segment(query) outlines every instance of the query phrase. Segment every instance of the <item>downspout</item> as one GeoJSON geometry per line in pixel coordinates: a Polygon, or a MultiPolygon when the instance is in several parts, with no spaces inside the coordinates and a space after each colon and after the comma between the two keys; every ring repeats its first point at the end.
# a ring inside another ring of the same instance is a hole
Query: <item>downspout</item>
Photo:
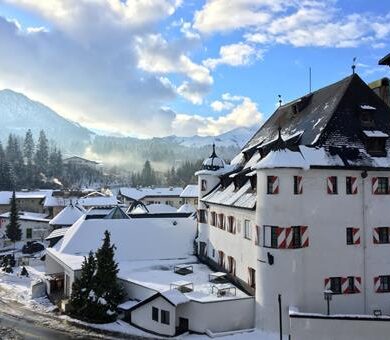
{"type": "Polygon", "coordinates": [[[363,256],[363,272],[364,288],[363,293],[364,291],[364,313],[367,314],[367,291],[368,287],[367,280],[367,271],[366,266],[367,268],[366,259],[367,259],[366,252],[367,245],[366,242],[366,208],[365,182],[365,180],[367,177],[367,171],[365,170],[361,173],[362,181],[362,224],[363,222],[362,229],[362,234],[363,256]]]}

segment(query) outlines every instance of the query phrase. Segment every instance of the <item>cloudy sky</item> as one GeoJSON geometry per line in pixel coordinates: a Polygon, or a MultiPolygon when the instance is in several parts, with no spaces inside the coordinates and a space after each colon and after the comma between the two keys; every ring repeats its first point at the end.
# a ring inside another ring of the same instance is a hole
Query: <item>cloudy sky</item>
{"type": "Polygon", "coordinates": [[[274,111],[279,93],[286,102],[308,92],[308,71],[311,66],[313,89],[318,88],[349,75],[353,57],[357,57],[357,71],[366,82],[390,75],[389,68],[377,66],[378,59],[390,52],[390,2],[385,0],[130,0],[0,0],[0,88],[12,88],[46,104],[61,114],[88,127],[140,137],[175,135],[216,135],[237,127],[259,124],[274,111]]]}

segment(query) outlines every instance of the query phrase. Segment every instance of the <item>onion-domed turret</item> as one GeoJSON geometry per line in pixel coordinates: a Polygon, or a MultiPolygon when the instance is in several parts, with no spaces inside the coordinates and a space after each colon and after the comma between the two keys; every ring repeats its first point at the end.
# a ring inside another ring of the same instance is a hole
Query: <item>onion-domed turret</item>
{"type": "Polygon", "coordinates": [[[205,170],[210,170],[215,171],[225,167],[225,163],[222,158],[218,157],[215,151],[215,145],[213,142],[213,151],[209,158],[205,159],[202,165],[202,169],[205,170]]]}

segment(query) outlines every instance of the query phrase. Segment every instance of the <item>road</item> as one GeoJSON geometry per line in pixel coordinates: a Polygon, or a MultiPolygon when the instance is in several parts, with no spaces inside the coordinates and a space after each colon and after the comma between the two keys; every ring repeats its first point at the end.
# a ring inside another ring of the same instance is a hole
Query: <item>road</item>
{"type": "Polygon", "coordinates": [[[22,305],[16,302],[2,300],[0,297],[0,340],[59,340],[82,339],[142,339],[138,337],[127,336],[122,338],[114,335],[100,333],[89,329],[75,326],[67,322],[48,315],[29,310],[22,305]]]}

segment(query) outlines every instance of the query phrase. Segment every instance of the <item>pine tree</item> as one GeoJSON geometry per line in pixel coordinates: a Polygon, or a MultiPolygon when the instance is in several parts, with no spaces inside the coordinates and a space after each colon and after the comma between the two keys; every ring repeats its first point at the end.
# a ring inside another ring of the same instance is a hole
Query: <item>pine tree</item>
{"type": "Polygon", "coordinates": [[[34,142],[32,133],[30,129],[26,132],[26,133],[24,141],[24,148],[23,146],[24,155],[27,164],[32,164],[33,160],[34,152],[34,142]]]}
{"type": "Polygon", "coordinates": [[[14,182],[13,180],[11,168],[8,161],[7,160],[1,142],[0,143],[0,190],[13,190],[14,186],[14,182]]]}
{"type": "Polygon", "coordinates": [[[11,202],[10,219],[9,223],[6,227],[6,235],[10,240],[10,241],[14,243],[14,250],[15,248],[16,241],[20,241],[21,240],[22,232],[20,228],[19,222],[18,209],[16,199],[15,191],[13,191],[11,202]]]}
{"type": "Polygon", "coordinates": [[[36,149],[35,158],[35,164],[37,168],[38,172],[45,174],[47,170],[49,158],[49,150],[48,141],[46,137],[45,132],[41,129],[36,149]]]}
{"type": "Polygon", "coordinates": [[[72,293],[70,301],[74,315],[79,317],[83,319],[88,319],[90,310],[92,306],[89,301],[89,297],[91,292],[93,288],[94,276],[96,269],[96,261],[93,252],[91,251],[88,257],[84,257],[84,260],[82,264],[80,278],[76,279],[72,287],[72,293]]]}
{"type": "Polygon", "coordinates": [[[118,305],[122,300],[124,296],[122,288],[118,283],[117,279],[117,275],[119,271],[118,266],[114,259],[115,245],[111,245],[110,234],[106,229],[104,236],[103,244],[96,252],[96,265],[97,267],[96,274],[93,280],[94,282],[94,288],[92,293],[91,302],[95,304],[95,307],[90,315],[95,322],[106,322],[116,320],[116,310],[118,305]]]}

